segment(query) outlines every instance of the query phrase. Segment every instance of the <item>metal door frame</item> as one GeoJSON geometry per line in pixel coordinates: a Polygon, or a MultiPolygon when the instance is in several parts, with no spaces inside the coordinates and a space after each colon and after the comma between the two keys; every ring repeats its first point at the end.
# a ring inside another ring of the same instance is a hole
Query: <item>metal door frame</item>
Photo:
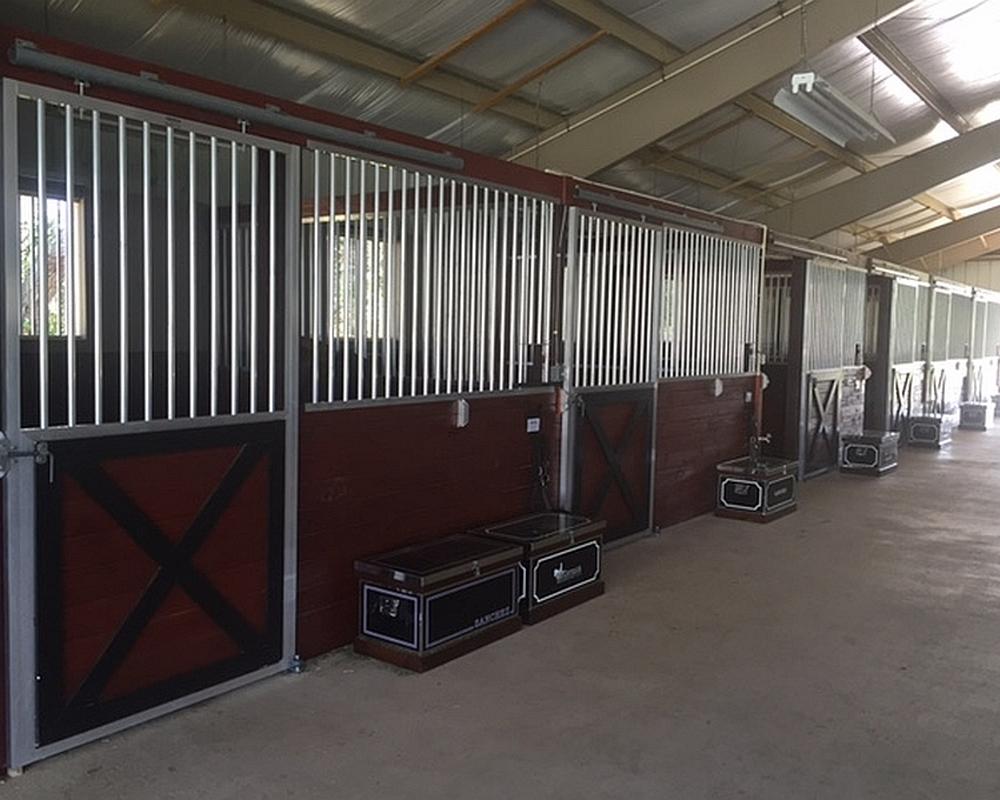
{"type": "Polygon", "coordinates": [[[2,110],[0,116],[3,144],[0,179],[3,195],[3,276],[2,329],[3,419],[11,446],[18,451],[32,451],[36,443],[55,438],[80,438],[161,430],[185,430],[277,419],[285,421],[285,485],[282,655],[277,663],[49,745],[37,746],[36,639],[35,613],[36,601],[36,502],[35,469],[23,461],[15,465],[5,480],[5,573],[7,600],[8,712],[9,763],[12,770],[223,693],[288,669],[294,663],[297,578],[297,492],[299,415],[298,269],[300,150],[297,146],[185,120],[184,129],[207,135],[221,135],[232,141],[258,143],[285,156],[285,207],[278,212],[285,214],[285,338],[284,411],[273,413],[107,425],[107,434],[94,426],[39,431],[21,430],[20,289],[20,269],[5,266],[18,264],[17,101],[19,86],[30,87],[32,97],[168,125],[170,117],[155,112],[6,78],[2,81],[2,110]]]}

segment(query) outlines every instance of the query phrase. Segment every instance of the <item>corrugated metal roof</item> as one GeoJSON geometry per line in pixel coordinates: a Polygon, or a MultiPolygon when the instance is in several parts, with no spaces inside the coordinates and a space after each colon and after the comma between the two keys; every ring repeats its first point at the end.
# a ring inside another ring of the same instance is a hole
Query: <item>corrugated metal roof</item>
{"type": "MultiPolygon", "coordinates": [[[[522,89],[517,95],[540,110],[538,125],[497,112],[473,113],[467,104],[417,85],[402,86],[395,77],[345,63],[336,53],[318,53],[165,3],[142,0],[5,0],[6,19],[39,31],[214,78],[494,155],[503,155],[531,136],[551,115],[576,113],[655,71],[659,65],[625,43],[606,37],[522,89]]],[[[703,182],[666,173],[643,158],[631,158],[599,175],[604,180],[703,207],[748,215],[762,213],[774,203],[800,197],[856,174],[808,145],[729,104],[665,137],[659,146],[724,175],[738,176],[741,189],[726,193],[703,182]],[[762,185],[775,189],[764,199],[752,197],[745,187],[762,185]]],[[[1000,118],[1000,50],[994,39],[1000,27],[1000,0],[921,0],[883,25],[881,30],[950,103],[976,125],[1000,118]]],[[[403,54],[419,63],[475,31],[511,6],[510,0],[271,0],[270,5],[403,54]]],[[[957,134],[857,39],[839,43],[807,63],[895,134],[895,146],[851,145],[874,165],[886,164],[957,134]]],[[[443,69],[496,90],[586,39],[595,29],[561,9],[538,0],[448,60],[443,69]]],[[[604,0],[608,6],[683,49],[690,50],[773,5],[773,0],[604,0]]],[[[973,213],[1000,200],[1000,171],[988,166],[932,190],[934,198],[962,213],[973,213]]],[[[912,203],[859,221],[858,229],[884,228],[893,235],[937,223],[938,217],[912,203]]],[[[759,89],[767,100],[790,78],[784,74],[759,89]]]]}

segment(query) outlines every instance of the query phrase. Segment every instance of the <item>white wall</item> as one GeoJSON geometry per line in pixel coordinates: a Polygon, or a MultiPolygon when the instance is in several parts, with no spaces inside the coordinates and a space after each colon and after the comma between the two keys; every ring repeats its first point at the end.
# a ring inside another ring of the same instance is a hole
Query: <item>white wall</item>
{"type": "Polygon", "coordinates": [[[959,282],[991,290],[1000,291],[1000,259],[984,260],[966,262],[946,269],[942,274],[946,277],[959,282]]]}

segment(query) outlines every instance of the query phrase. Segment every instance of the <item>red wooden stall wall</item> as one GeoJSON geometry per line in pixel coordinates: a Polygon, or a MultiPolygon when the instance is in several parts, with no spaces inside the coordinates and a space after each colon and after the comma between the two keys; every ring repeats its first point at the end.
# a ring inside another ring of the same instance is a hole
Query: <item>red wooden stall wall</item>
{"type": "Polygon", "coordinates": [[[746,393],[755,391],[756,380],[754,376],[722,378],[723,390],[721,396],[715,398],[713,390],[714,379],[698,379],[663,382],[659,385],[656,438],[655,495],[654,515],[656,524],[662,528],[711,511],[715,508],[716,476],[716,463],[746,454],[751,426],[751,414],[746,402],[746,393]]]}
{"type": "Polygon", "coordinates": [[[550,496],[555,498],[558,475],[558,424],[555,391],[544,393],[470,399],[470,424],[461,430],[453,426],[454,403],[447,401],[309,412],[301,418],[298,607],[298,651],[304,659],[352,642],[357,626],[357,590],[353,564],[358,558],[535,510],[538,502],[534,464],[543,443],[552,482],[550,496]],[[542,434],[527,434],[526,420],[541,417],[542,434]]]}

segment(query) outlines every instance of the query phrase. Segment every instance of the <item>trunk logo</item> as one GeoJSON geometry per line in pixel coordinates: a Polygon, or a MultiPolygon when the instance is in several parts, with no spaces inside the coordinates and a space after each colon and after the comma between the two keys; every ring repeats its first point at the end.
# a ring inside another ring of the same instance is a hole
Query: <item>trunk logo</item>
{"type": "Polygon", "coordinates": [[[553,576],[557,585],[561,586],[579,578],[583,575],[583,570],[582,566],[577,566],[567,570],[561,561],[559,565],[553,571],[553,576]]]}

